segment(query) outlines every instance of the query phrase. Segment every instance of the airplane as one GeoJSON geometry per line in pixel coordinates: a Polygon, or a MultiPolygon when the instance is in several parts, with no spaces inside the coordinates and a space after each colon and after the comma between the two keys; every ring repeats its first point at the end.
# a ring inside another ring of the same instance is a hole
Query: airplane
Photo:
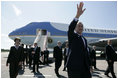
{"type": "MultiPolygon", "coordinates": [[[[29,44],[33,45],[34,42],[37,42],[40,47],[41,47],[43,51],[47,45],[48,48],[53,48],[55,45],[56,47],[57,41],[61,41],[63,45],[68,39],[67,34],[67,32],[69,24],[60,23],[52,22],[32,22],[30,23],[25,26],[15,30],[10,33],[9,34],[8,36],[13,40],[15,39],[13,38],[20,37],[21,39],[21,43],[26,44],[24,45],[29,45],[29,44]]],[[[113,48],[114,46],[116,51],[117,45],[117,30],[113,30],[101,29],[88,28],[84,28],[83,35],[87,40],[89,46],[91,47],[95,45],[96,46],[96,50],[104,51],[105,47],[107,43],[107,40],[112,40],[113,46],[113,48]]]]}

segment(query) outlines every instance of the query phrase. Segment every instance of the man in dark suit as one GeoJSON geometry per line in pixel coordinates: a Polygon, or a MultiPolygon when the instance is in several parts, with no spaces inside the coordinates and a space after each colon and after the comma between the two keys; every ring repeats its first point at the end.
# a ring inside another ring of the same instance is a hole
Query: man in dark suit
{"type": "Polygon", "coordinates": [[[77,4],[77,14],[74,19],[69,26],[68,34],[69,48],[69,54],[67,60],[67,67],[68,77],[71,78],[90,78],[91,76],[90,69],[91,65],[90,58],[87,48],[88,48],[87,44],[87,40],[85,38],[82,34],[83,30],[83,24],[81,22],[77,23],[80,16],[85,10],[86,9],[82,10],[84,4],[82,3],[84,2],[80,2],[79,7],[77,4]]]}
{"type": "Polygon", "coordinates": [[[63,71],[67,70],[66,69],[66,65],[65,67],[67,61],[67,57],[69,50],[68,42],[67,41],[66,46],[64,50],[64,67],[63,71]]]}
{"type": "Polygon", "coordinates": [[[22,65],[21,69],[23,69],[24,71],[25,67],[25,53],[24,44],[19,45],[23,48],[23,53],[22,57],[23,55],[22,65]]]}
{"type": "Polygon", "coordinates": [[[109,44],[106,46],[106,57],[108,58],[106,58],[108,65],[107,69],[105,73],[105,75],[110,76],[108,75],[110,71],[111,73],[113,78],[116,78],[114,71],[114,59],[115,51],[113,47],[112,46],[112,41],[110,40],[109,39],[107,43],[109,44]]]}
{"type": "Polygon", "coordinates": [[[98,69],[96,67],[96,49],[95,51],[96,47],[97,46],[93,46],[93,48],[90,55],[91,55],[92,66],[94,66],[94,69],[98,69]]]}
{"type": "Polygon", "coordinates": [[[34,43],[34,49],[32,53],[33,55],[33,72],[35,72],[35,66],[37,66],[37,72],[39,73],[38,69],[39,67],[39,59],[41,50],[40,47],[37,46],[37,43],[34,43]]]}
{"type": "Polygon", "coordinates": [[[20,43],[20,40],[21,42],[20,38],[15,38],[14,43],[15,41],[15,46],[12,46],[10,49],[10,50],[6,64],[7,67],[9,63],[9,66],[10,78],[16,78],[18,74],[18,71],[21,64],[22,66],[23,55],[22,57],[23,53],[23,49],[20,45],[19,47],[20,43]]]}
{"type": "Polygon", "coordinates": [[[49,52],[47,48],[46,49],[44,52],[44,64],[47,64],[48,66],[48,64],[49,52]]]}
{"type": "Polygon", "coordinates": [[[59,69],[62,63],[62,57],[63,59],[62,54],[62,48],[61,43],[62,42],[58,41],[57,46],[54,47],[53,56],[55,59],[55,72],[58,78],[59,77],[60,77],[59,73],[59,69]]]}
{"type": "Polygon", "coordinates": [[[27,66],[28,64],[28,46],[27,44],[25,50],[24,48],[25,54],[25,60],[27,66]]]}
{"type": "Polygon", "coordinates": [[[28,49],[29,61],[29,68],[31,68],[33,56],[32,55],[33,48],[32,48],[30,44],[28,49]]]}

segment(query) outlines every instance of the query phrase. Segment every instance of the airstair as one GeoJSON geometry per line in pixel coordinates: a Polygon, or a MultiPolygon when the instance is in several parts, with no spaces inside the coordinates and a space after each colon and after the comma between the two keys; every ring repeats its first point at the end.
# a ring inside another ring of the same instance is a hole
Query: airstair
{"type": "Polygon", "coordinates": [[[35,44],[36,42],[41,49],[41,51],[44,51],[48,45],[47,41],[48,39],[48,32],[45,30],[38,29],[37,31],[37,35],[34,42],[35,44]]]}

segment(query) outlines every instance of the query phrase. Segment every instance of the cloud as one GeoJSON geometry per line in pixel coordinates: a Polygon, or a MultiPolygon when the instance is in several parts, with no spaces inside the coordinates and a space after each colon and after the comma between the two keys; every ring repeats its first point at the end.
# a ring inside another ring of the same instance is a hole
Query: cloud
{"type": "Polygon", "coordinates": [[[16,16],[18,16],[22,14],[22,11],[19,9],[14,5],[12,5],[13,8],[16,14],[16,16]]]}

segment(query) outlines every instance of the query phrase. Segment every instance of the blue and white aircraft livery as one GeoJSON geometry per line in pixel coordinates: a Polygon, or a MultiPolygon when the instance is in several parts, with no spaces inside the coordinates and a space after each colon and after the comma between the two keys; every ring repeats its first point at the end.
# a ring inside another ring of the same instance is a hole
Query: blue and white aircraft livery
{"type": "MultiPolygon", "coordinates": [[[[25,26],[20,28],[13,31],[9,34],[9,37],[14,40],[15,39],[13,38],[20,37],[22,41],[20,42],[26,45],[32,44],[31,45],[35,42],[40,42],[41,45],[41,42],[44,43],[43,41],[44,41],[47,43],[45,43],[49,48],[53,48],[55,45],[56,47],[57,41],[61,41],[62,43],[62,44],[66,42],[68,40],[67,33],[68,28],[69,24],[58,23],[50,22],[32,22],[25,26]],[[43,38],[45,39],[41,39],[41,37],[43,38]],[[46,41],[45,40],[46,38],[46,41]]],[[[98,50],[104,50],[104,48],[107,43],[106,41],[108,40],[112,40],[112,43],[115,48],[117,47],[117,30],[113,30],[101,29],[96,29],[84,28],[83,34],[86,38],[88,42],[88,45],[91,46],[95,45],[96,46],[98,50]]]]}

